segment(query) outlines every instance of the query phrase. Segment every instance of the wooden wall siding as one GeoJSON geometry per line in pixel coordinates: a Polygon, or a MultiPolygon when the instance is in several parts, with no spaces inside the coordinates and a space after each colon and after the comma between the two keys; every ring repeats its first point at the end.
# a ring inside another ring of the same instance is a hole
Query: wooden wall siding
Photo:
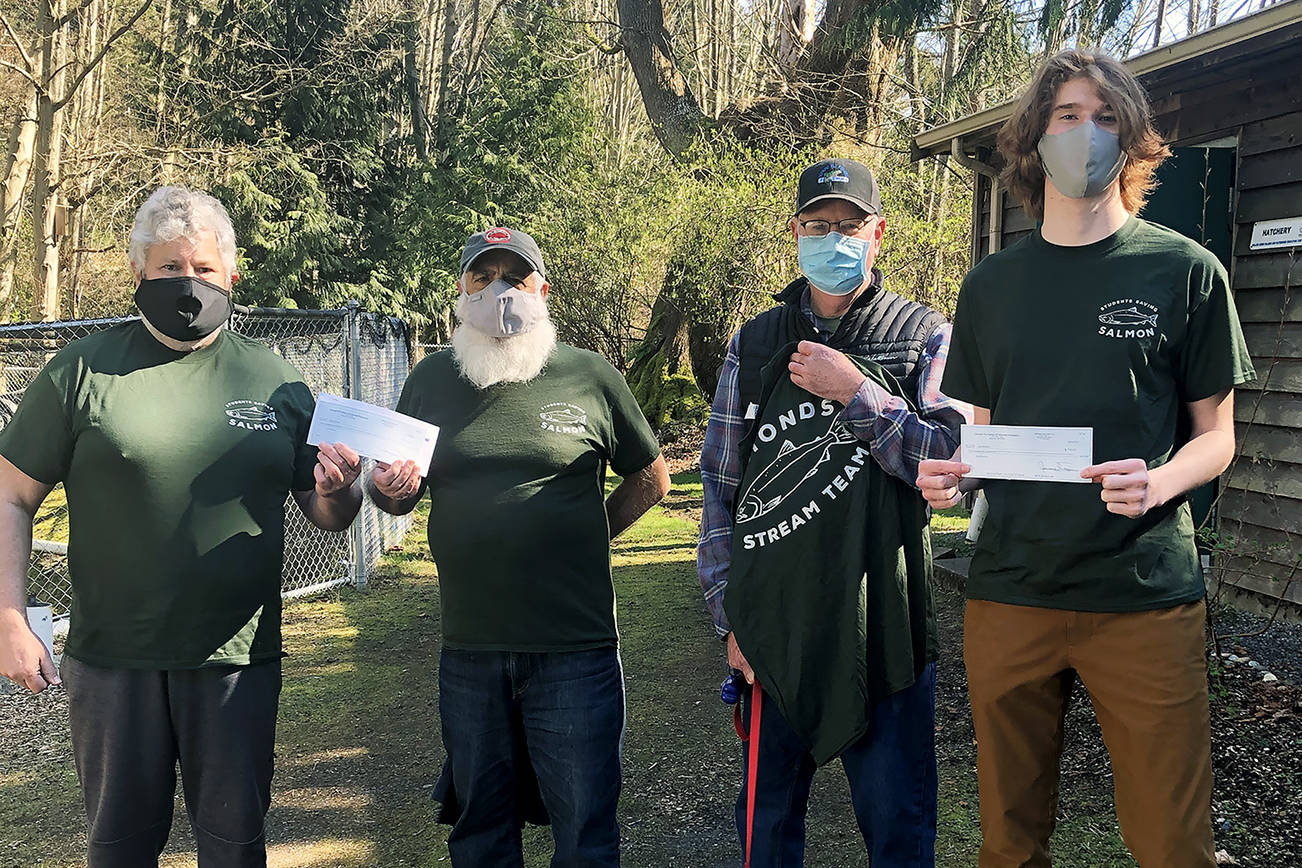
{"type": "MultiPolygon", "coordinates": [[[[976,205],[973,217],[975,231],[973,235],[973,263],[978,262],[988,254],[990,239],[991,180],[979,175],[979,180],[975,196],[976,205]]],[[[1016,199],[1005,191],[1003,198],[1003,222],[1000,249],[1007,248],[1034,230],[1036,223],[1023,209],[1016,199]]]]}
{"type": "Polygon", "coordinates": [[[1190,78],[1179,82],[1179,91],[1168,96],[1152,93],[1152,107],[1158,126],[1170,142],[1181,145],[1224,135],[1233,135],[1240,127],[1295,112],[1302,101],[1302,79],[1298,74],[1302,59],[1296,47],[1289,45],[1257,57],[1233,70],[1223,70],[1206,73],[1203,79],[1190,78]]]}
{"type": "Polygon", "coordinates": [[[1263,424],[1294,429],[1302,429],[1302,404],[1294,395],[1266,393],[1245,390],[1237,395],[1234,410],[1236,422],[1247,422],[1252,421],[1257,424],[1263,424]]]}
{"type": "Polygon", "coordinates": [[[1239,134],[1234,256],[1231,278],[1240,320],[1259,379],[1237,391],[1235,409],[1238,458],[1224,478],[1219,513],[1221,537],[1230,547],[1218,564],[1225,568],[1222,581],[1302,606],[1302,574],[1296,562],[1302,553],[1302,250],[1256,252],[1249,249],[1253,222],[1302,215],[1302,91],[1297,82],[1301,59],[1280,65],[1292,72],[1292,80],[1234,107],[1235,117],[1253,110],[1239,134]]]}

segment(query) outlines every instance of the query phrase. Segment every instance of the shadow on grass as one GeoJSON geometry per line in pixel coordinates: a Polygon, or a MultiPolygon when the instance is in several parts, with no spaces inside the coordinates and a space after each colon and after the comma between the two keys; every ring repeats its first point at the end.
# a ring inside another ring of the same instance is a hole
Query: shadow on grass
{"type": "MultiPolygon", "coordinates": [[[[436,693],[439,641],[439,588],[426,548],[422,514],[401,551],[388,554],[370,590],[291,603],[285,613],[286,658],[272,808],[268,818],[269,862],[273,868],[447,866],[446,827],[435,824],[436,805],[427,796],[443,762],[436,693]]],[[[614,544],[612,558],[627,689],[624,789],[620,809],[624,865],[634,868],[719,868],[739,865],[732,807],[741,778],[740,751],[727,709],[717,698],[725,660],[701,600],[695,565],[696,518],[678,504],[701,496],[698,474],[678,474],[670,498],[614,544]]],[[[937,708],[941,795],[938,866],[974,866],[978,844],[974,756],[961,659],[962,600],[950,593],[939,600],[944,648],[937,708]]],[[[1067,868],[1128,865],[1111,819],[1110,779],[1093,762],[1067,768],[1054,864],[1067,868]]],[[[12,834],[0,829],[0,852],[40,854],[47,865],[81,865],[80,844],[63,829],[40,828],[41,816],[80,816],[79,796],[66,754],[62,765],[53,766],[36,796],[29,775],[0,780],[0,802],[25,799],[21,810],[4,813],[5,820],[34,824],[43,841],[14,852],[12,834]]],[[[816,775],[810,806],[807,865],[843,868],[868,865],[838,763],[816,775]]],[[[193,865],[193,846],[180,803],[165,866],[193,865]]],[[[526,866],[542,868],[551,856],[549,829],[525,830],[526,866]]]]}

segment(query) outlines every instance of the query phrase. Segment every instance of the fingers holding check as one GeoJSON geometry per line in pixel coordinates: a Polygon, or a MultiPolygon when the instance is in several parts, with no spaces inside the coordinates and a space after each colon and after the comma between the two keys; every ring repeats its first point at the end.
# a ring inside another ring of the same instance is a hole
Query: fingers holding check
{"type": "Polygon", "coordinates": [[[350,487],[357,479],[360,473],[361,459],[357,453],[343,443],[320,443],[318,450],[318,459],[314,474],[318,493],[324,496],[328,496],[350,487]]]}
{"type": "Polygon", "coordinates": [[[1106,503],[1109,512],[1135,519],[1145,514],[1156,502],[1147,465],[1143,459],[1133,458],[1092,465],[1081,471],[1081,476],[1101,484],[1101,500],[1106,503]]]}
{"type": "Polygon", "coordinates": [[[929,504],[934,509],[946,509],[955,505],[963,497],[958,485],[965,475],[971,471],[971,467],[959,461],[934,459],[925,459],[920,462],[916,484],[929,504]]]}
{"type": "Polygon", "coordinates": [[[400,460],[387,465],[378,461],[372,475],[372,484],[379,493],[393,500],[404,500],[413,496],[420,490],[421,478],[418,465],[412,460],[400,460]]]}

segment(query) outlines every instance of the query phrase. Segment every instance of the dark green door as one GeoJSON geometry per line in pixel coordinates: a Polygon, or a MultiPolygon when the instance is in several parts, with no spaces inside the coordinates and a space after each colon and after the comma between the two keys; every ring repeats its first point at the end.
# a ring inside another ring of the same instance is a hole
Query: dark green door
{"type": "MultiPolygon", "coordinates": [[[[1232,195],[1236,162],[1235,148],[1173,148],[1173,157],[1164,162],[1157,172],[1158,186],[1141,212],[1144,218],[1177,231],[1210,249],[1228,270],[1232,251],[1232,195]]],[[[1190,498],[1195,527],[1211,526],[1207,522],[1216,495],[1216,483],[1212,482],[1192,492],[1190,498]]],[[[1181,419],[1187,437],[1188,419],[1181,419]]]]}

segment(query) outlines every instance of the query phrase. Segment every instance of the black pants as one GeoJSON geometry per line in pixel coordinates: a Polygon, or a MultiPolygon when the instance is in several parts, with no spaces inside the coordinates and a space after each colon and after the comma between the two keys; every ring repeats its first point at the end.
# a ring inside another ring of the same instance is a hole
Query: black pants
{"type": "Polygon", "coordinates": [[[206,868],[265,867],[264,817],[269,806],[276,719],[281,681],[280,661],[247,666],[220,666],[189,670],[140,670],[99,668],[65,656],[61,671],[68,698],[73,751],[88,816],[88,868],[139,868],[157,865],[171,828],[178,759],[180,764],[187,811],[195,836],[199,866],[206,868]]]}

